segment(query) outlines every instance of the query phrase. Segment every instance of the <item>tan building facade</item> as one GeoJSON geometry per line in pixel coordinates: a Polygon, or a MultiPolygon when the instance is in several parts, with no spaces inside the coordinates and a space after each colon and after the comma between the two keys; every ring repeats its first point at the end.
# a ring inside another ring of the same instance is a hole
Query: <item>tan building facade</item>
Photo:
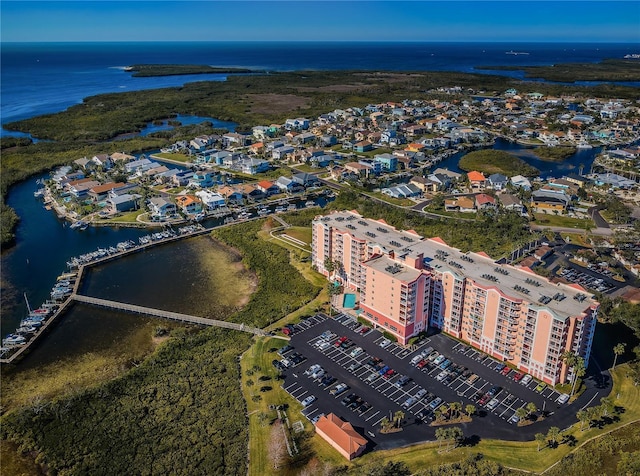
{"type": "Polygon", "coordinates": [[[317,269],[331,280],[340,282],[348,289],[359,293],[360,316],[395,336],[401,344],[430,327],[437,328],[550,384],[566,381],[568,370],[560,357],[563,352],[571,351],[583,357],[588,364],[599,303],[580,286],[552,283],[528,269],[498,264],[484,253],[463,253],[438,238],[424,239],[412,231],[400,231],[379,220],[365,219],[355,212],[335,212],[330,215],[318,217],[313,221],[312,260],[317,269]]]}

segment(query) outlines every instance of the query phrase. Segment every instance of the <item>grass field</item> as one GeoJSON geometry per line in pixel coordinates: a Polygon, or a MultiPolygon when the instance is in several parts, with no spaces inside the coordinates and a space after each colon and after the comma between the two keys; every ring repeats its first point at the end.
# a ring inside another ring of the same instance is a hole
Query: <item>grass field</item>
{"type": "Polygon", "coordinates": [[[195,157],[191,157],[185,154],[179,153],[157,153],[153,156],[159,158],[179,162],[188,162],[192,161],[195,157]]]}
{"type": "Polygon", "coordinates": [[[594,227],[593,221],[589,219],[580,219],[568,217],[563,215],[559,215],[540,213],[535,213],[536,224],[543,226],[548,226],[572,228],[585,230],[587,226],[594,227]]]}

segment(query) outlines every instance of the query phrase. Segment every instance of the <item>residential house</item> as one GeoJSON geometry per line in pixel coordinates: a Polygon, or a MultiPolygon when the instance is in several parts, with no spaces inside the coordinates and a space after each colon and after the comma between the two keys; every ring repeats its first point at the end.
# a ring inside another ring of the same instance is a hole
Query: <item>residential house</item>
{"type": "Polygon", "coordinates": [[[252,158],[248,158],[242,160],[240,164],[242,172],[246,174],[254,175],[258,173],[266,172],[270,169],[270,165],[268,161],[260,159],[252,158]]]}
{"type": "Polygon", "coordinates": [[[475,205],[478,210],[495,210],[497,207],[497,203],[495,198],[489,195],[483,193],[475,195],[475,205]]]}
{"type": "Polygon", "coordinates": [[[144,171],[154,167],[158,166],[158,163],[150,160],[146,158],[142,158],[140,159],[125,163],[124,167],[127,174],[140,173],[144,172],[144,171]]]}
{"type": "Polygon", "coordinates": [[[480,191],[485,189],[486,184],[486,180],[485,175],[477,171],[468,172],[467,176],[471,186],[472,190],[480,191]]]}
{"type": "Polygon", "coordinates": [[[265,194],[253,184],[242,184],[238,186],[238,190],[242,193],[243,197],[248,200],[253,202],[261,200],[265,198],[265,194]]]}
{"type": "Polygon", "coordinates": [[[459,211],[465,213],[476,213],[475,202],[471,198],[467,197],[460,197],[456,199],[445,199],[445,211],[459,211]]]}
{"type": "Polygon", "coordinates": [[[91,188],[88,192],[89,197],[95,202],[97,202],[106,199],[110,191],[125,186],[125,183],[119,183],[109,182],[91,188]]]}
{"type": "Polygon", "coordinates": [[[389,196],[393,198],[404,198],[417,197],[421,195],[421,191],[419,187],[410,183],[408,184],[402,184],[392,187],[382,189],[382,193],[389,196]]]}
{"type": "Polygon", "coordinates": [[[136,194],[122,194],[124,195],[110,196],[106,201],[107,206],[107,210],[111,213],[116,213],[129,211],[138,208],[139,199],[143,196],[136,194]]]}
{"type": "Polygon", "coordinates": [[[303,172],[292,175],[292,180],[305,188],[317,185],[319,182],[318,178],[315,175],[303,172]]]}
{"type": "Polygon", "coordinates": [[[526,191],[531,190],[531,182],[525,177],[521,175],[516,175],[516,176],[510,178],[511,184],[515,187],[520,188],[526,191]]]}
{"type": "Polygon", "coordinates": [[[148,206],[152,217],[156,217],[169,218],[174,216],[177,212],[177,208],[175,204],[162,197],[154,197],[148,200],[148,206]]]}
{"type": "Polygon", "coordinates": [[[283,145],[279,147],[272,150],[271,155],[273,159],[278,160],[282,160],[286,159],[288,155],[293,153],[296,150],[291,146],[287,145],[283,145]]]}
{"type": "Polygon", "coordinates": [[[441,191],[446,190],[450,187],[452,182],[451,178],[448,174],[438,173],[430,173],[427,177],[435,186],[435,191],[441,191]]]}
{"type": "Polygon", "coordinates": [[[73,161],[74,164],[83,170],[88,171],[93,169],[95,165],[91,160],[86,157],[82,157],[84,158],[77,159],[73,161]]]}
{"type": "Polygon", "coordinates": [[[352,460],[360,455],[365,451],[368,441],[356,431],[349,422],[344,421],[333,413],[329,413],[328,415],[320,417],[316,424],[316,433],[326,441],[344,457],[348,460],[352,460]]]}
{"type": "Polygon", "coordinates": [[[203,211],[203,207],[202,201],[197,197],[193,195],[180,195],[176,197],[176,204],[184,214],[189,215],[194,215],[203,211]]]}
{"type": "Polygon", "coordinates": [[[256,183],[256,188],[263,192],[265,196],[268,196],[276,194],[280,192],[280,190],[278,186],[272,182],[267,180],[263,180],[256,183]]]}
{"type": "Polygon", "coordinates": [[[489,176],[487,180],[487,186],[494,190],[500,190],[504,189],[509,181],[508,177],[498,173],[496,173],[489,176]]]}
{"type": "Polygon", "coordinates": [[[226,199],[227,203],[232,203],[242,205],[244,202],[244,196],[242,192],[232,187],[225,185],[217,189],[217,193],[218,193],[226,199]]]}
{"type": "Polygon", "coordinates": [[[194,188],[208,188],[214,186],[216,183],[216,176],[214,172],[206,171],[196,171],[193,175],[188,182],[188,186],[194,188]]]}
{"type": "Polygon", "coordinates": [[[108,170],[112,168],[114,164],[109,154],[99,154],[92,157],[91,161],[95,164],[98,169],[104,170],[108,170]]]}
{"type": "Polygon", "coordinates": [[[212,210],[226,206],[226,202],[224,197],[220,194],[209,190],[199,190],[194,193],[202,202],[204,206],[208,209],[212,210]]]}
{"type": "Polygon", "coordinates": [[[515,211],[521,215],[524,213],[525,209],[520,199],[514,195],[509,193],[504,193],[499,196],[500,201],[505,209],[515,211]]]}
{"type": "Polygon", "coordinates": [[[284,125],[285,129],[290,130],[305,130],[309,128],[309,120],[305,118],[296,118],[294,119],[287,119],[284,125]]]}
{"type": "Polygon", "coordinates": [[[417,187],[423,192],[434,192],[438,190],[438,185],[431,180],[427,178],[420,176],[412,176],[409,183],[417,187]]]}
{"type": "Polygon", "coordinates": [[[86,196],[92,188],[99,186],[100,184],[99,182],[89,179],[83,179],[67,185],[67,188],[71,195],[72,195],[76,198],[82,198],[86,196]]]}
{"type": "Polygon", "coordinates": [[[281,176],[276,180],[275,185],[278,189],[280,191],[284,193],[293,193],[301,189],[300,185],[292,179],[288,177],[281,176]]]}
{"type": "Polygon", "coordinates": [[[397,170],[398,158],[394,155],[387,153],[382,154],[378,154],[374,156],[374,162],[381,164],[383,172],[394,172],[397,170]]]}
{"type": "Polygon", "coordinates": [[[365,140],[363,141],[357,142],[357,143],[353,145],[355,152],[359,152],[361,153],[373,150],[373,144],[370,142],[365,140]]]}
{"type": "Polygon", "coordinates": [[[232,147],[243,147],[247,145],[250,140],[249,136],[233,132],[222,135],[224,136],[222,138],[223,147],[227,148],[232,147]]]}
{"type": "Polygon", "coordinates": [[[172,176],[172,184],[176,187],[183,187],[188,185],[190,181],[195,175],[191,170],[178,171],[179,172],[172,176]]]}
{"type": "Polygon", "coordinates": [[[349,162],[344,165],[345,170],[354,174],[360,177],[367,177],[373,173],[373,166],[359,162],[349,162]]]}
{"type": "Polygon", "coordinates": [[[135,156],[121,152],[116,152],[111,154],[111,160],[115,163],[120,162],[124,163],[136,160],[135,156]]]}
{"type": "Polygon", "coordinates": [[[567,208],[571,201],[570,197],[563,192],[556,192],[548,190],[536,190],[532,192],[531,207],[536,211],[553,211],[564,212],[567,208]]]}

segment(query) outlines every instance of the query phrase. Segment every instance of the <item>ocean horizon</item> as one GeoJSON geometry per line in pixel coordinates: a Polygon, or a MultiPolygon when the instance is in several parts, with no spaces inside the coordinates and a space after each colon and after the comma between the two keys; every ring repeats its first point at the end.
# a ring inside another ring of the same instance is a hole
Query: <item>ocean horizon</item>
{"type": "MultiPolygon", "coordinates": [[[[640,44],[627,43],[485,42],[345,42],[341,41],[303,42],[187,42],[100,42],[4,43],[1,52],[0,115],[3,124],[44,114],[59,112],[95,94],[173,87],[196,81],[224,81],[227,75],[217,74],[135,78],[123,68],[133,64],[205,64],[222,67],[234,67],[270,71],[338,70],[443,71],[487,73],[474,67],[491,65],[512,66],[532,66],[571,62],[595,63],[607,58],[622,58],[626,54],[640,53],[640,44]]],[[[522,71],[501,71],[502,76],[524,78],[522,71]]]]}

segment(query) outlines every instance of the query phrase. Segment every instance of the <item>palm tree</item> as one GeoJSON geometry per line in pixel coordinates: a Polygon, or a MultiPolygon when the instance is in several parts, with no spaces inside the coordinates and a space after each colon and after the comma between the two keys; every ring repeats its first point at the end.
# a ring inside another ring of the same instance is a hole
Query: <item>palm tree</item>
{"type": "Polygon", "coordinates": [[[464,441],[464,435],[463,430],[459,427],[454,427],[449,429],[449,437],[454,443],[454,448],[464,441]]]}
{"type": "Polygon", "coordinates": [[[554,427],[549,428],[547,435],[547,438],[555,445],[560,434],[560,430],[559,428],[554,426],[554,427]]]}
{"type": "Polygon", "coordinates": [[[587,411],[583,410],[579,410],[576,414],[577,419],[580,421],[581,427],[580,425],[580,430],[583,431],[583,427],[584,423],[589,421],[590,417],[587,411]]]}
{"type": "Polygon", "coordinates": [[[476,411],[476,406],[472,404],[467,404],[465,407],[465,412],[470,418],[476,411]]]}
{"type": "Polygon", "coordinates": [[[405,416],[405,414],[403,411],[399,410],[394,413],[394,419],[393,419],[397,427],[400,428],[402,421],[405,416]]]}
{"type": "Polygon", "coordinates": [[[517,417],[521,420],[528,416],[529,413],[525,407],[520,407],[515,412],[517,417]]]}
{"type": "Polygon", "coordinates": [[[626,343],[619,343],[613,347],[614,357],[613,369],[615,369],[617,361],[618,356],[624,354],[626,347],[626,343]]]}
{"type": "Polygon", "coordinates": [[[602,416],[605,417],[611,412],[614,410],[614,403],[612,398],[610,397],[604,397],[600,399],[601,405],[602,416]]]}
{"type": "Polygon", "coordinates": [[[441,446],[442,441],[444,441],[448,439],[449,433],[447,428],[438,428],[435,433],[436,439],[440,442],[439,447],[441,446]]]}
{"type": "Polygon", "coordinates": [[[547,439],[545,435],[541,433],[536,433],[534,437],[538,445],[538,451],[540,451],[540,446],[541,444],[545,444],[546,446],[547,439]]]}
{"type": "Polygon", "coordinates": [[[574,374],[571,395],[572,396],[574,395],[577,381],[583,377],[586,373],[586,369],[583,357],[577,357],[575,366],[574,367],[574,374]]]}
{"type": "Polygon", "coordinates": [[[529,402],[526,406],[526,410],[528,415],[531,415],[537,412],[537,407],[535,403],[533,402],[529,402]]]}
{"type": "Polygon", "coordinates": [[[457,417],[462,409],[462,404],[458,402],[451,402],[449,405],[449,410],[450,418],[454,417],[453,416],[457,417]]]}
{"type": "Polygon", "coordinates": [[[386,417],[385,417],[380,421],[380,425],[381,429],[383,432],[388,430],[391,424],[390,420],[386,417]]]}

